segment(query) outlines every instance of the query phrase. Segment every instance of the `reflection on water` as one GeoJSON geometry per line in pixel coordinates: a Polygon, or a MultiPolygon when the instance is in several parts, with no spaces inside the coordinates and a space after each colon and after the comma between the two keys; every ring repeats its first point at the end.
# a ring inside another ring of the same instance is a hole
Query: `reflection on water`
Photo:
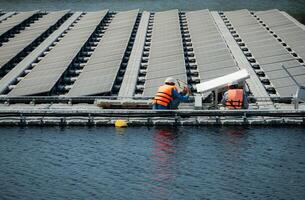
{"type": "Polygon", "coordinates": [[[226,128],[226,134],[229,138],[228,142],[232,144],[233,145],[238,145],[238,144],[242,137],[246,137],[247,136],[246,129],[245,129],[241,127],[229,127],[231,128],[226,128]]]}
{"type": "Polygon", "coordinates": [[[0,199],[71,199],[145,199],[302,199],[305,195],[305,164],[304,160],[305,148],[305,136],[303,128],[244,128],[229,127],[225,128],[211,127],[196,128],[192,127],[171,127],[135,128],[117,129],[113,127],[95,128],[22,128],[0,128],[0,199]]]}
{"type": "Polygon", "coordinates": [[[172,177],[172,173],[171,173],[173,169],[172,162],[172,158],[176,156],[175,154],[176,152],[176,144],[173,144],[177,141],[176,140],[179,135],[178,129],[167,128],[165,127],[159,127],[161,128],[156,128],[154,134],[154,145],[153,149],[152,158],[155,163],[155,175],[154,177],[156,181],[164,182],[170,182],[172,177]]]}
{"type": "Polygon", "coordinates": [[[245,136],[245,129],[241,127],[229,127],[231,128],[227,130],[227,134],[230,136],[232,136],[232,138],[239,138],[243,136],[244,134],[245,136]]]}
{"type": "Polygon", "coordinates": [[[125,133],[126,131],[126,127],[115,127],[115,130],[117,134],[121,135],[125,133]]]}
{"type": "Polygon", "coordinates": [[[155,191],[152,197],[157,199],[161,197],[166,198],[164,197],[169,197],[170,194],[168,194],[166,189],[161,185],[166,185],[171,184],[174,178],[174,173],[173,173],[175,162],[174,164],[172,160],[175,155],[176,151],[176,147],[174,144],[175,140],[178,136],[178,129],[174,129],[162,127],[154,129],[153,138],[154,142],[152,155],[153,165],[153,181],[157,183],[155,187],[155,191]]]}

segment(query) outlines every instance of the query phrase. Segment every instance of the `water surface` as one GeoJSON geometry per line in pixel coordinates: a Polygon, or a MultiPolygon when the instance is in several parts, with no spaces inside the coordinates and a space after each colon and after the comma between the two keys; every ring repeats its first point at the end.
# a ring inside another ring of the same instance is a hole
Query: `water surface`
{"type": "Polygon", "coordinates": [[[125,129],[105,128],[0,128],[0,199],[305,199],[305,137],[304,130],[300,128],[253,128],[249,129],[241,128],[160,128],[129,128],[125,129]]]}

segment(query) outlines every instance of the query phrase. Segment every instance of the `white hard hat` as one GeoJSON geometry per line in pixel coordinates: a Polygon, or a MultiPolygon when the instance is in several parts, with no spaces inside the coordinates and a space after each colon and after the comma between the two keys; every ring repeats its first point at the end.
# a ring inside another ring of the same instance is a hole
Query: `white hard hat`
{"type": "Polygon", "coordinates": [[[170,77],[168,77],[167,79],[166,77],[165,83],[174,83],[175,85],[176,80],[174,78],[170,77]]]}

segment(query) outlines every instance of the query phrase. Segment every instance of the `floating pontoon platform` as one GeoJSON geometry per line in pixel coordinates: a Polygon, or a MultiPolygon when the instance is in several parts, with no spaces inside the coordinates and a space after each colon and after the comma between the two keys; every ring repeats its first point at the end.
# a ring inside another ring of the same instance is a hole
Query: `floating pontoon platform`
{"type": "Polygon", "coordinates": [[[117,118],[126,118],[130,124],[180,124],[184,125],[217,124],[304,124],[304,106],[301,102],[298,107],[293,105],[298,88],[305,85],[305,27],[286,13],[278,10],[253,11],[241,10],[220,12],[207,10],[187,11],[172,10],[160,12],[152,12],[135,10],[116,12],[105,10],[93,12],[72,12],[68,10],[48,12],[38,10],[27,12],[1,12],[0,21],[0,124],[100,124],[105,125],[110,124],[117,118]],[[241,70],[246,69],[251,76],[246,82],[246,88],[257,101],[250,104],[249,110],[229,111],[218,106],[212,107],[206,102],[198,109],[193,102],[182,105],[179,111],[151,111],[150,99],[166,78],[170,76],[188,83],[195,93],[197,84],[241,70]]]}

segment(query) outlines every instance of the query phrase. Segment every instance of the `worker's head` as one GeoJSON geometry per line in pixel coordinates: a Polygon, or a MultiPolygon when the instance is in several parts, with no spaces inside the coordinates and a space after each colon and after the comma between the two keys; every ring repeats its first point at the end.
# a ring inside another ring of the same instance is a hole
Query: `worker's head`
{"type": "Polygon", "coordinates": [[[167,79],[166,77],[165,84],[170,85],[175,85],[176,80],[174,78],[170,77],[168,77],[167,79]]]}
{"type": "Polygon", "coordinates": [[[234,81],[232,82],[228,85],[229,89],[234,89],[238,88],[238,82],[234,81]]]}

